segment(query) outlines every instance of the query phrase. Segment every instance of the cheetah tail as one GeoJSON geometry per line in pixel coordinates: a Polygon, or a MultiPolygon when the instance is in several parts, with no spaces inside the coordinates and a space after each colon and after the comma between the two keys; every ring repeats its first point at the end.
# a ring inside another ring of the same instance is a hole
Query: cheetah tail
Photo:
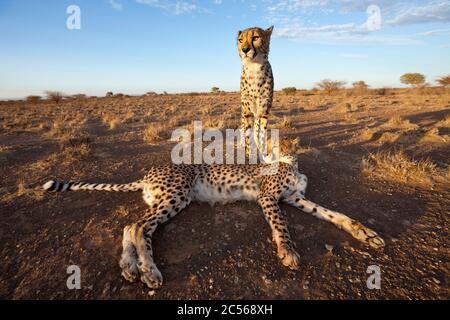
{"type": "Polygon", "coordinates": [[[43,189],[46,191],[53,191],[58,192],[71,191],[88,190],[95,191],[104,191],[113,192],[111,191],[120,192],[134,192],[139,191],[143,189],[142,181],[138,181],[126,184],[114,184],[94,183],[76,182],[72,181],[68,182],[56,181],[50,180],[43,185],[43,189]]]}

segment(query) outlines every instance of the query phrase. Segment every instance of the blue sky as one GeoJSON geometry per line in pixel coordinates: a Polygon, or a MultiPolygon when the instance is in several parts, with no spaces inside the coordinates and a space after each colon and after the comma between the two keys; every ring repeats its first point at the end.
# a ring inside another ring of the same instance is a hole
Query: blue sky
{"type": "Polygon", "coordinates": [[[241,67],[235,44],[237,31],[252,26],[275,26],[270,57],[277,89],[289,86],[310,88],[323,78],[344,80],[350,83],[357,80],[364,80],[372,86],[400,86],[399,77],[404,72],[420,72],[426,75],[428,82],[433,83],[436,77],[450,73],[450,0],[397,1],[393,0],[203,0],[0,0],[0,98],[17,98],[32,94],[41,94],[45,90],[60,90],[67,94],[84,93],[92,95],[103,95],[108,91],[137,94],[153,91],[181,92],[208,91],[213,85],[225,90],[238,90],[241,67]],[[67,6],[75,4],[81,8],[81,30],[70,30],[66,28],[67,6]]]}

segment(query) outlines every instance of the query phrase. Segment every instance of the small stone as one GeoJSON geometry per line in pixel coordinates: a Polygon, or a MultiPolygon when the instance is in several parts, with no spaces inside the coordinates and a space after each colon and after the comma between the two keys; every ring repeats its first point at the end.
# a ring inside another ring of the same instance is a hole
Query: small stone
{"type": "Polygon", "coordinates": [[[332,252],[332,251],[334,247],[332,245],[326,244],[325,243],[325,247],[327,251],[332,252]]]}
{"type": "Polygon", "coordinates": [[[435,283],[439,285],[441,282],[437,279],[436,278],[432,278],[432,279],[435,283]]]}
{"type": "Polygon", "coordinates": [[[156,292],[155,290],[150,290],[148,293],[148,295],[152,297],[153,296],[157,293],[156,292]]]}

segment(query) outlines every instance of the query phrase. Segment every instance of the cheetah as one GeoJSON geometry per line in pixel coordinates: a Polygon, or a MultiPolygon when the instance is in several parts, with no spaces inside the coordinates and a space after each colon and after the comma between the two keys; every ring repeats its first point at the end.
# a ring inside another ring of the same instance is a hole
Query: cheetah
{"type": "Polygon", "coordinates": [[[256,27],[246,29],[238,32],[237,43],[238,51],[242,64],[242,69],[240,83],[240,97],[242,110],[240,127],[241,131],[241,136],[246,138],[241,140],[244,145],[249,146],[250,133],[253,137],[254,141],[260,155],[263,159],[266,151],[267,123],[272,104],[273,96],[274,82],[271,65],[268,60],[270,40],[273,29],[273,25],[266,30],[256,27]]]}
{"type": "Polygon", "coordinates": [[[143,179],[127,184],[121,184],[49,181],[43,185],[43,190],[56,192],[85,190],[102,191],[143,192],[143,199],[149,206],[140,220],[124,227],[122,243],[123,249],[119,265],[126,280],[133,282],[138,278],[152,290],[162,286],[163,278],[153,259],[152,236],[158,226],[178,214],[192,202],[224,203],[242,200],[255,201],[261,209],[272,231],[272,238],[276,245],[278,256],[284,266],[294,270],[299,268],[300,258],[291,239],[286,218],[280,207],[280,202],[286,203],[318,218],[329,222],[349,233],[358,240],[376,249],[384,247],[384,241],[376,233],[355,220],[341,213],[325,208],[305,198],[308,177],[300,173],[295,157],[288,155],[282,156],[279,162],[274,163],[210,165],[206,164],[171,164],[151,167],[143,179]],[[269,175],[262,172],[275,169],[274,174],[269,175]]]}

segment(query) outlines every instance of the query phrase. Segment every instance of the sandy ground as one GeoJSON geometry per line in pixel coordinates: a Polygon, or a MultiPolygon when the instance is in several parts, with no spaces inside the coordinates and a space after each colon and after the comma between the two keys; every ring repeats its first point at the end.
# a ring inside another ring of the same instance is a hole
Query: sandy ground
{"type": "Polygon", "coordinates": [[[277,259],[274,245],[270,240],[270,230],[256,204],[244,202],[222,205],[193,204],[155,232],[153,242],[156,261],[164,277],[164,285],[151,296],[143,283],[130,284],[121,278],[118,263],[121,251],[122,227],[138,219],[146,207],[139,194],[115,194],[95,192],[44,194],[33,189],[49,179],[128,182],[142,177],[148,166],[170,162],[170,151],[174,144],[166,139],[171,130],[183,126],[188,128],[193,120],[203,120],[208,127],[237,127],[239,119],[239,94],[165,95],[67,100],[57,105],[53,103],[0,102],[0,213],[0,297],[7,299],[353,299],[449,299],[449,215],[450,208],[449,171],[450,95],[423,95],[394,90],[387,95],[370,94],[355,96],[298,93],[294,95],[276,94],[269,126],[281,128],[282,137],[300,138],[298,159],[301,170],[309,177],[308,198],[324,206],[343,212],[377,231],[386,241],[385,250],[377,251],[366,248],[332,225],[284,205],[293,239],[301,256],[301,268],[297,271],[286,270],[277,259]],[[403,150],[423,177],[406,179],[397,173],[384,174],[386,169],[367,166],[367,155],[387,150],[394,152],[403,150]],[[66,288],[67,266],[75,264],[81,268],[81,290],[70,290],[66,288]],[[366,287],[367,267],[377,264],[381,271],[381,290],[371,290],[366,287]],[[423,158],[434,164],[432,172],[419,167],[423,158]]]}

